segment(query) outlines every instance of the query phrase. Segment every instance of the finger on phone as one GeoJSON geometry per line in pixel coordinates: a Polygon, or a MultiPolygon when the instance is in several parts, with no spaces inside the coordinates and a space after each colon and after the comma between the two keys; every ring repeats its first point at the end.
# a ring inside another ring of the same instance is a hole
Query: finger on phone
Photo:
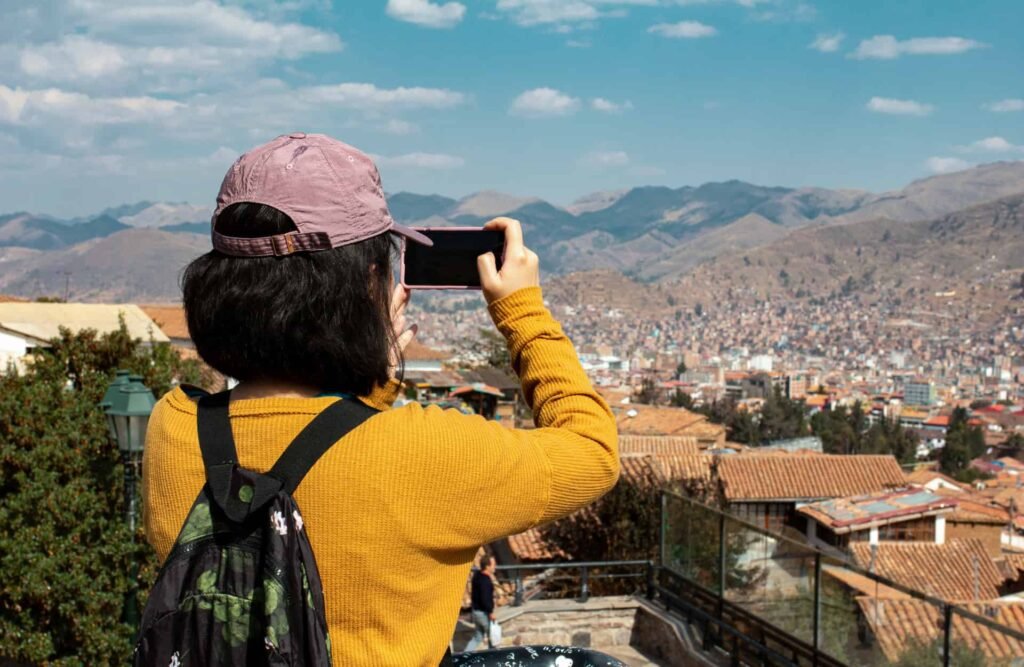
{"type": "Polygon", "coordinates": [[[485,225],[485,229],[503,230],[505,234],[505,244],[506,252],[517,253],[523,248],[523,236],[521,226],[518,220],[506,217],[498,217],[490,221],[485,225]]]}
{"type": "Polygon", "coordinates": [[[481,286],[486,290],[496,284],[499,278],[496,267],[496,260],[493,253],[487,252],[477,257],[478,272],[480,277],[481,286]]]}

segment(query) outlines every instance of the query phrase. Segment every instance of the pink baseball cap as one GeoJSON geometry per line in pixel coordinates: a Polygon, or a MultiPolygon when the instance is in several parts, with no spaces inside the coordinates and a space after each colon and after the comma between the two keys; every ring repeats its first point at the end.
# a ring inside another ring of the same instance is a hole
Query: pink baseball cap
{"type": "Polygon", "coordinates": [[[368,156],[355,148],[325,135],[294,132],[252,149],[238,158],[225,175],[217,199],[217,206],[212,217],[212,240],[214,248],[224,254],[243,257],[278,256],[301,252],[325,250],[365,240],[386,232],[391,232],[423,245],[433,245],[429,238],[409,228],[397,225],[390,215],[377,168],[368,156]],[[216,222],[220,213],[230,205],[243,202],[268,205],[288,214],[298,231],[268,237],[252,238],[231,237],[216,232],[216,222]]]}

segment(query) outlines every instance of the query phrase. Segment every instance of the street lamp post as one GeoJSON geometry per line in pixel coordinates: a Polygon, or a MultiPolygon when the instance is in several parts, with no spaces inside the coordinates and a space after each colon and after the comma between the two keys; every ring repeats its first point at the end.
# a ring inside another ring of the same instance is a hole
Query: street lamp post
{"type": "MultiPolygon", "coordinates": [[[[121,453],[124,465],[126,519],[133,541],[136,529],[136,486],[137,472],[144,446],[145,435],[149,417],[155,404],[155,400],[151,390],[143,384],[141,376],[129,375],[127,371],[118,371],[114,381],[110,384],[101,403],[106,415],[111,438],[116,442],[121,453]]],[[[125,620],[134,628],[138,625],[137,590],[137,563],[133,558],[131,576],[131,589],[127,595],[125,607],[125,620]]]]}

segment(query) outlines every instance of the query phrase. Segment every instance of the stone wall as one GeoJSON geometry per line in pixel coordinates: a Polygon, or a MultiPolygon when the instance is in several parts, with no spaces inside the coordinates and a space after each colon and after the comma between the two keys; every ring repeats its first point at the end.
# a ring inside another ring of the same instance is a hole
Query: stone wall
{"type": "Polygon", "coordinates": [[[505,608],[498,614],[503,630],[503,645],[568,645],[598,649],[629,645],[633,629],[634,621],[639,603],[627,597],[600,597],[581,604],[572,600],[548,600],[534,601],[518,608],[505,608]]]}

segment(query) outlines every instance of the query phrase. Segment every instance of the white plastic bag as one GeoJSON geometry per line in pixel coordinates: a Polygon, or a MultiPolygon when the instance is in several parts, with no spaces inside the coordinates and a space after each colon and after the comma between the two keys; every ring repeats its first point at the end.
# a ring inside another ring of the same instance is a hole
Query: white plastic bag
{"type": "Polygon", "coordinates": [[[495,648],[500,646],[502,638],[502,630],[500,624],[496,621],[492,620],[489,625],[489,638],[491,647],[495,648]]]}

